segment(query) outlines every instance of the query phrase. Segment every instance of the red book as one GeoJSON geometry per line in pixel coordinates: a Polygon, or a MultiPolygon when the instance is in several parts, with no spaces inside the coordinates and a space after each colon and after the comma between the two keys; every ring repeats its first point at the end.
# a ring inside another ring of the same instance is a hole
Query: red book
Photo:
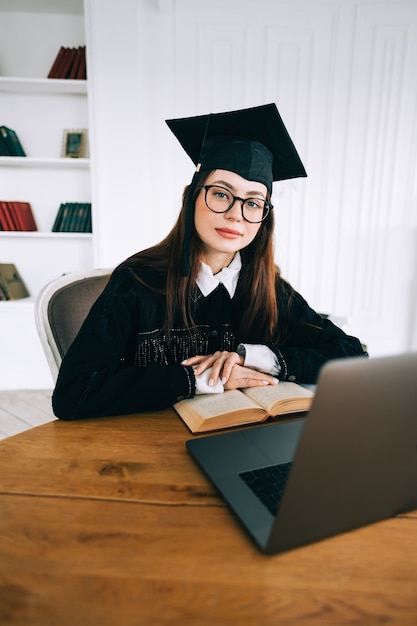
{"type": "Polygon", "coordinates": [[[8,202],[4,201],[0,201],[0,224],[3,231],[13,231],[18,230],[17,226],[14,219],[8,202]]]}
{"type": "Polygon", "coordinates": [[[84,80],[86,80],[87,76],[86,61],[86,47],[84,46],[82,47],[81,56],[81,60],[79,68],[78,67],[77,79],[84,80]]]}
{"type": "Polygon", "coordinates": [[[26,202],[11,202],[11,207],[15,223],[17,224],[17,230],[22,231],[38,231],[37,227],[30,203],[26,202]]]}
{"type": "Polygon", "coordinates": [[[70,48],[64,47],[58,63],[51,78],[60,79],[66,78],[67,73],[72,61],[72,49],[70,48]]]}
{"type": "Polygon", "coordinates": [[[69,72],[68,77],[70,79],[77,79],[78,72],[80,65],[82,62],[82,49],[83,48],[79,47],[75,50],[74,56],[74,60],[69,72]]]}
{"type": "Polygon", "coordinates": [[[60,69],[60,78],[66,79],[70,78],[70,73],[76,58],[77,50],[76,48],[68,48],[66,57],[63,65],[60,69]]]}
{"type": "Polygon", "coordinates": [[[62,61],[63,57],[65,53],[65,47],[61,46],[54,61],[48,74],[47,78],[57,78],[57,72],[58,68],[62,61]]]}

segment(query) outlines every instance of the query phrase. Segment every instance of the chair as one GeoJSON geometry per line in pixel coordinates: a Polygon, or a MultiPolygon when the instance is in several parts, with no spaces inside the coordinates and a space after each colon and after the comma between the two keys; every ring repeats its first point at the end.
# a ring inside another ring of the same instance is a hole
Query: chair
{"type": "Polygon", "coordinates": [[[111,270],[107,269],[94,269],[88,271],[71,273],[60,277],[46,285],[37,296],[35,303],[35,320],[38,334],[55,383],[62,359],[78,332],[92,305],[103,290],[109,279],[111,270]]]}

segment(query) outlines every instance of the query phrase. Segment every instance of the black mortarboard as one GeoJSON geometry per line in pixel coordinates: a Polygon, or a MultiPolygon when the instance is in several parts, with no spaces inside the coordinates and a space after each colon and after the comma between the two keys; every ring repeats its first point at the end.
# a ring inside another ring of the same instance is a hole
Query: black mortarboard
{"type": "Polygon", "coordinates": [[[278,112],[276,105],[271,104],[235,111],[170,120],[166,122],[186,152],[200,171],[223,169],[235,172],[248,180],[255,180],[266,185],[269,191],[272,192],[272,182],[287,179],[306,176],[305,170],[292,141],[278,112]]]}
{"type": "Polygon", "coordinates": [[[196,172],[220,169],[234,172],[246,179],[264,183],[271,194],[273,181],[277,181],[307,176],[304,167],[274,103],[235,111],[177,119],[166,120],[167,124],[196,166],[196,170],[188,192],[187,215],[182,267],[182,275],[189,275],[189,238],[191,234],[194,210],[192,197],[196,183],[196,172]]]}

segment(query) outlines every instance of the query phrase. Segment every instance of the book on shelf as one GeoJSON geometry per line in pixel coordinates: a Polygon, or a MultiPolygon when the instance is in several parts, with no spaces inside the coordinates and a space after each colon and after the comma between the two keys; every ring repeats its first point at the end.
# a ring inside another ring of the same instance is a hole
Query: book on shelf
{"type": "Polygon", "coordinates": [[[59,49],[57,54],[51,67],[47,76],[47,78],[54,78],[59,72],[59,68],[62,63],[63,58],[65,53],[65,47],[61,46],[59,49]]]}
{"type": "Polygon", "coordinates": [[[81,80],[86,80],[87,78],[86,54],[86,48],[84,45],[81,49],[81,61],[78,70],[76,79],[81,80]]]}
{"type": "Polygon", "coordinates": [[[10,156],[6,145],[3,140],[1,133],[0,134],[0,157],[3,156],[10,156]]]}
{"type": "Polygon", "coordinates": [[[47,76],[48,78],[59,79],[85,80],[87,76],[86,71],[86,46],[70,47],[61,46],[51,67],[47,76]]]}
{"type": "Polygon", "coordinates": [[[0,263],[0,300],[6,300],[4,301],[15,300],[25,298],[30,295],[23,280],[22,279],[15,265],[10,263],[0,263]]]}
{"type": "Polygon", "coordinates": [[[13,130],[3,125],[0,128],[0,156],[18,156],[22,157],[27,156],[18,137],[17,133],[13,130]]]}
{"type": "Polygon", "coordinates": [[[83,53],[85,51],[85,47],[80,46],[76,50],[74,54],[74,58],[68,74],[69,79],[77,80],[80,71],[83,72],[82,67],[85,60],[83,53]]]}
{"type": "Polygon", "coordinates": [[[17,229],[16,222],[15,224],[14,218],[10,210],[9,202],[4,201],[0,201],[0,230],[5,231],[13,231],[17,229]]]}
{"type": "Polygon", "coordinates": [[[11,201],[0,201],[0,230],[7,231],[38,231],[37,226],[31,206],[29,202],[11,201]]]}
{"type": "Polygon", "coordinates": [[[61,204],[56,215],[52,228],[52,232],[70,232],[87,233],[92,232],[91,209],[91,203],[67,202],[61,204]]]}
{"type": "Polygon", "coordinates": [[[304,412],[310,409],[314,395],[313,391],[295,383],[286,381],[273,385],[241,389],[242,390],[228,390],[219,394],[207,394],[197,395],[192,398],[182,400],[172,405],[193,434],[263,422],[267,420],[289,414],[304,412]]]}
{"type": "Polygon", "coordinates": [[[7,231],[37,231],[37,226],[30,203],[17,201],[0,201],[0,230],[7,231]]]}

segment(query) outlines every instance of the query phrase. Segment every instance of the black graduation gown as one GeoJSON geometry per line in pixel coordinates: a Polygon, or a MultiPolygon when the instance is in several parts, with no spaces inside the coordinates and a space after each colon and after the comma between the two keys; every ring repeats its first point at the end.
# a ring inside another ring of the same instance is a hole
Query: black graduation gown
{"type": "MultiPolygon", "coordinates": [[[[151,289],[138,280],[127,264],[122,264],[113,273],[106,288],[94,305],[62,362],[52,400],[54,413],[59,419],[74,420],[89,417],[129,414],[166,408],[182,398],[192,397],[195,393],[195,379],[192,368],[180,365],[183,360],[196,354],[210,354],[218,350],[235,350],[239,341],[253,343],[248,336],[237,337],[236,330],[241,303],[231,297],[222,285],[205,298],[197,288],[194,297],[194,317],[199,333],[192,336],[178,324],[171,332],[171,341],[169,345],[163,330],[165,311],[165,297],[161,292],[151,289]]],[[[330,359],[365,354],[359,341],[313,311],[299,294],[293,291],[290,308],[287,301],[288,291],[280,288],[277,292],[280,314],[280,329],[285,337],[279,344],[267,344],[275,353],[281,366],[280,379],[314,383],[322,365],[330,359]]],[[[148,273],[146,280],[161,284],[161,279],[148,273]]]]}

